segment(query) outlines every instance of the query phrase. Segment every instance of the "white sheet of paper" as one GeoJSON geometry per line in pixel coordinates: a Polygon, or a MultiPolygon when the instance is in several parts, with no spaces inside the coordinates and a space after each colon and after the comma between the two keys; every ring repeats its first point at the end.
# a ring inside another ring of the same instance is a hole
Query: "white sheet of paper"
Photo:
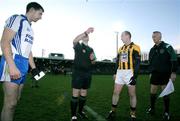
{"type": "Polygon", "coordinates": [[[174,92],[174,86],[172,80],[170,79],[167,85],[164,90],[163,90],[159,96],[159,98],[164,96],[167,95],[168,95],[174,92]]]}
{"type": "Polygon", "coordinates": [[[37,75],[33,77],[37,80],[38,80],[42,78],[42,77],[46,75],[45,74],[42,70],[39,74],[39,76],[37,75]]]}

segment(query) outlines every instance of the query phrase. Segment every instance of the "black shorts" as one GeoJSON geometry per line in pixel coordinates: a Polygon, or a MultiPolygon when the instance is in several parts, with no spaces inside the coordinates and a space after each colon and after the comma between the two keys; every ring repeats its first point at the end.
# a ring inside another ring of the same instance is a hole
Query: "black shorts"
{"type": "Polygon", "coordinates": [[[166,85],[169,81],[171,73],[165,72],[152,72],[152,74],[150,80],[150,84],[157,85],[166,85]]]}
{"type": "Polygon", "coordinates": [[[73,71],[72,76],[72,88],[79,89],[86,89],[90,88],[92,76],[91,72],[76,71],[73,71]]]}

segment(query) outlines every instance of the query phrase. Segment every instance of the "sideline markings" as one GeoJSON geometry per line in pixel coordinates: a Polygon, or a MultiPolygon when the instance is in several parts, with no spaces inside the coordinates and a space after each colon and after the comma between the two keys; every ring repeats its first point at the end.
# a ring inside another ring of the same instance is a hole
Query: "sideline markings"
{"type": "MultiPolygon", "coordinates": [[[[87,112],[91,114],[96,120],[97,121],[107,121],[104,117],[100,115],[91,108],[89,106],[85,105],[84,108],[87,112]]],[[[61,96],[56,99],[58,100],[56,100],[58,105],[59,105],[63,104],[66,99],[70,99],[70,97],[68,93],[68,92],[65,91],[62,95],[59,95],[61,96]]]]}
{"type": "Polygon", "coordinates": [[[88,106],[86,106],[88,105],[84,106],[84,109],[88,112],[98,121],[108,121],[104,118],[102,118],[104,117],[100,115],[88,106]]]}

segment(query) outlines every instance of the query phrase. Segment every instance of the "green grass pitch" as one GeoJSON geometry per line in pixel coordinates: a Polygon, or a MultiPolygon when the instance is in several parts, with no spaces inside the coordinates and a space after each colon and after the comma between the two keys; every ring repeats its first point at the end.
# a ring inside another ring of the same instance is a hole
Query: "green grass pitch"
{"type": "MultiPolygon", "coordinates": [[[[27,77],[26,84],[23,91],[21,100],[19,102],[15,114],[15,121],[70,121],[70,108],[69,103],[70,105],[71,87],[71,76],[57,75],[47,74],[40,82],[40,88],[31,88],[31,81],[30,76],[27,77]]],[[[91,89],[89,91],[87,105],[95,111],[101,116],[105,117],[110,109],[111,105],[111,101],[114,81],[112,80],[112,76],[106,75],[94,75],[92,81],[91,89]]],[[[161,121],[162,117],[163,107],[163,99],[158,99],[156,106],[157,108],[156,115],[152,117],[146,114],[145,111],[149,104],[149,92],[150,88],[149,81],[149,75],[142,75],[138,77],[137,90],[137,95],[138,99],[137,110],[137,121],[161,121]]],[[[175,92],[171,96],[171,109],[170,107],[172,117],[172,121],[180,121],[180,76],[177,76],[177,80],[175,82],[175,92]]],[[[117,121],[128,121],[129,113],[129,100],[127,90],[126,86],[120,96],[120,99],[117,111],[117,121]]],[[[0,110],[2,107],[3,99],[2,84],[0,87],[0,110]]],[[[88,113],[89,117],[89,121],[96,121],[90,113],[88,113]]]]}

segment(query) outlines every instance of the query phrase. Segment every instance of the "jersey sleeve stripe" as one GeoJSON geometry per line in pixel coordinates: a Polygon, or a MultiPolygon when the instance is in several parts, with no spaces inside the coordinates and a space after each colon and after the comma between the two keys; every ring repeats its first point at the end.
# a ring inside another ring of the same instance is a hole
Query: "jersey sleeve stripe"
{"type": "Polygon", "coordinates": [[[17,15],[15,15],[11,17],[9,22],[7,26],[9,28],[11,28],[14,22],[17,17],[17,15]]]}
{"type": "Polygon", "coordinates": [[[9,27],[11,28],[17,16],[13,16],[15,17],[13,18],[11,23],[9,27]]]}
{"type": "Polygon", "coordinates": [[[6,27],[10,27],[9,26],[11,22],[13,17],[10,17],[10,19],[7,24],[6,27]]]}

